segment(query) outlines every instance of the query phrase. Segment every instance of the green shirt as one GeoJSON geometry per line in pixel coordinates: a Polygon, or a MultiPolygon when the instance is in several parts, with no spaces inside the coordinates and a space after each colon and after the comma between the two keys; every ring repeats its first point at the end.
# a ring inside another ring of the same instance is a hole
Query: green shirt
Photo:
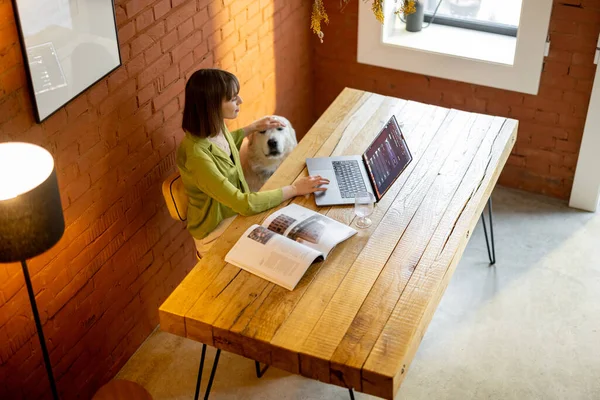
{"type": "Polygon", "coordinates": [[[197,239],[202,239],[215,229],[221,221],[237,214],[246,215],[254,215],[281,204],[283,200],[282,189],[259,192],[250,192],[241,167],[239,152],[244,136],[244,131],[240,129],[231,133],[225,130],[225,136],[229,144],[233,160],[222,150],[205,138],[199,138],[187,133],[179,146],[177,153],[177,163],[185,190],[189,200],[187,216],[187,227],[193,237],[197,239]]]}

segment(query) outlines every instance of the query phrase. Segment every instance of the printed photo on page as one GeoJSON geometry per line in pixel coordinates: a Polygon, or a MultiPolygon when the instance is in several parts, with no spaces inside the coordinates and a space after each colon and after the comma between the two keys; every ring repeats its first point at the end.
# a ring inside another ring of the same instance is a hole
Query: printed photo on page
{"type": "Polygon", "coordinates": [[[293,290],[312,263],[325,258],[336,245],[357,233],[354,229],[325,216],[303,207],[292,204],[270,215],[261,226],[255,224],[248,228],[227,254],[225,261],[290,290],[293,290]]]}
{"type": "Polygon", "coordinates": [[[336,245],[357,233],[357,231],[350,227],[326,216],[300,206],[292,204],[274,213],[264,221],[263,226],[268,228],[272,232],[285,236],[294,241],[319,251],[326,257],[336,245]]]}
{"type": "Polygon", "coordinates": [[[310,265],[317,259],[323,256],[321,252],[288,239],[269,230],[262,226],[253,225],[246,231],[226,256],[225,261],[235,265],[263,278],[271,281],[290,290],[295,287],[310,265]]]}

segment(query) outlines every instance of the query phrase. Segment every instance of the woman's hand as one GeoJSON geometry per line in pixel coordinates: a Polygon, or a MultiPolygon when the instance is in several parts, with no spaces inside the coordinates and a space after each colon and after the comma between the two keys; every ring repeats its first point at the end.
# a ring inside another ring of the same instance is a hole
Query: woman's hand
{"type": "Polygon", "coordinates": [[[297,181],[291,185],[282,188],[283,198],[284,201],[288,200],[296,196],[305,195],[316,192],[322,192],[328,189],[325,187],[317,187],[320,185],[325,185],[331,182],[327,179],[323,178],[320,176],[310,176],[301,178],[297,181]]]}
{"type": "Polygon", "coordinates": [[[327,187],[318,187],[321,185],[326,185],[331,182],[327,179],[323,178],[320,176],[310,176],[301,178],[292,184],[292,186],[295,190],[297,195],[303,195],[312,193],[317,192],[322,192],[327,190],[327,187]]]}
{"type": "Polygon", "coordinates": [[[285,127],[286,125],[281,121],[277,118],[272,116],[266,116],[254,122],[248,126],[244,128],[246,135],[258,131],[263,131],[274,128],[285,127]]]}

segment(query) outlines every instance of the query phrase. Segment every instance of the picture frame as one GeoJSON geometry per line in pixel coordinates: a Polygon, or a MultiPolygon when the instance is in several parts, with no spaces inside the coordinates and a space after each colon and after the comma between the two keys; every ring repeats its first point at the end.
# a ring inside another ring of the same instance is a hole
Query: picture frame
{"type": "Polygon", "coordinates": [[[46,0],[42,2],[38,0],[12,0],[24,63],[36,122],[42,122],[122,65],[117,28],[114,0],[46,0]]]}

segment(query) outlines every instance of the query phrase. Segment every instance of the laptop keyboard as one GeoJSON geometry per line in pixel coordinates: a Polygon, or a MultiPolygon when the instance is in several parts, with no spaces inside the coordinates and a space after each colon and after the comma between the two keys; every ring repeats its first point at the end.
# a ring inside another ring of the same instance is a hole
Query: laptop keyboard
{"type": "Polygon", "coordinates": [[[332,161],[333,167],[336,177],[341,195],[342,198],[354,198],[356,193],[360,191],[366,191],[365,184],[360,169],[359,164],[357,160],[345,160],[341,161],[332,161]]]}

